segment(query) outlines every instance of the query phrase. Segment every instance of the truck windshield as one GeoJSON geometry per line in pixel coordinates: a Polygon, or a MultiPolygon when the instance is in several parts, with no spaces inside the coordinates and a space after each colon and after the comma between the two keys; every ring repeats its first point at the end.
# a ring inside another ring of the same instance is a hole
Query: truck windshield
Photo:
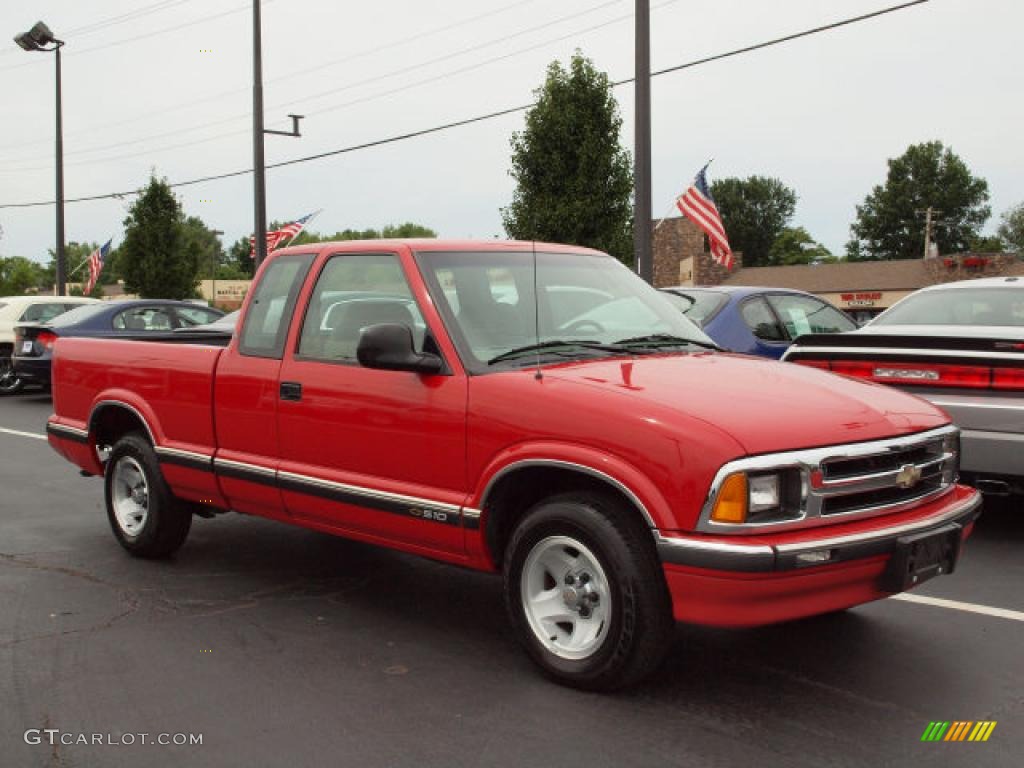
{"type": "Polygon", "coordinates": [[[665,295],[651,287],[618,261],[604,254],[537,252],[535,276],[532,252],[479,252],[420,252],[417,257],[422,271],[468,368],[476,372],[533,364],[538,358],[547,363],[577,358],[716,348],[713,342],[677,309],[665,295]]]}

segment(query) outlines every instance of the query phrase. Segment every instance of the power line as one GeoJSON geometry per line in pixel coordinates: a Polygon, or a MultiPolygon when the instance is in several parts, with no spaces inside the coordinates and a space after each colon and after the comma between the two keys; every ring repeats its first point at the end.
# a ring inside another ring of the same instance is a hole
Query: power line
{"type": "MultiPolygon", "coordinates": [[[[632,18],[632,14],[626,14],[586,28],[568,33],[507,53],[414,81],[404,83],[400,86],[316,110],[315,114],[322,115],[406,91],[530,52],[564,40],[580,36],[632,18]]],[[[424,62],[408,66],[340,87],[324,93],[272,105],[270,109],[287,108],[328,95],[397,76],[448,59],[453,58],[533,32],[620,2],[622,0],[612,0],[592,9],[564,17],[424,62]]],[[[206,137],[144,150],[69,163],[68,166],[84,166],[126,159],[193,146],[247,133],[251,130],[247,128],[224,132],[206,137]]],[[[251,115],[237,115],[190,128],[177,130],[129,141],[67,153],[66,156],[86,154],[170,136],[234,122],[241,119],[248,119],[251,115]]],[[[14,173],[50,170],[52,165],[29,167],[0,167],[0,173],[14,173]]],[[[680,0],[668,0],[652,8],[656,10],[674,4],[680,0]]],[[[42,156],[28,159],[42,159],[49,156],[42,156]]]]}
{"type": "MultiPolygon", "coordinates": [[[[452,22],[381,45],[377,45],[336,59],[269,79],[266,83],[275,83],[301,76],[311,72],[335,66],[409,44],[495,16],[521,6],[532,4],[539,0],[517,0],[499,7],[461,20],[452,22]]],[[[250,87],[246,87],[226,91],[157,110],[141,115],[104,123],[94,124],[84,130],[69,135],[79,135],[112,126],[118,126],[141,121],[202,104],[220,100],[228,96],[249,91],[250,87]]],[[[48,144],[46,140],[36,140],[0,148],[1,153],[29,146],[48,144]]],[[[220,121],[203,127],[225,122],[220,121]]]]}
{"type": "MultiPolygon", "coordinates": [[[[287,108],[326,96],[402,75],[448,59],[454,58],[579,17],[618,3],[623,0],[610,0],[597,6],[451,53],[394,70],[317,94],[271,105],[268,109],[287,108]]],[[[584,29],[575,31],[508,53],[405,84],[401,86],[317,110],[315,114],[324,114],[381,98],[483,67],[566,39],[573,38],[633,17],[630,13],[584,29]]],[[[247,133],[251,130],[247,128],[218,133],[211,136],[143,150],[68,163],[68,167],[90,165],[126,159],[193,146],[247,133]]],[[[169,137],[250,119],[251,115],[247,113],[221,119],[200,125],[103,146],[68,152],[64,156],[82,155],[149,141],[155,138],[169,137]]],[[[0,173],[14,173],[51,170],[52,164],[39,166],[1,167],[0,173]]],[[[659,8],[679,2],[679,0],[668,0],[654,7],[659,8]]],[[[48,160],[49,155],[22,158],[28,160],[48,160]]]]}
{"type": "MultiPolygon", "coordinates": [[[[799,32],[655,71],[650,74],[652,78],[781,44],[882,16],[929,2],[929,0],[912,0],[903,3],[799,32]]],[[[359,144],[270,164],[265,167],[271,169],[304,163],[407,140],[497,118],[529,109],[537,105],[533,103],[508,108],[432,127],[359,144]]],[[[167,185],[172,188],[182,187],[245,175],[252,172],[250,168],[207,176],[167,185]]],[[[121,192],[100,194],[66,199],[66,203],[82,202],[118,198],[138,194],[138,189],[121,192]]],[[[0,204],[0,209],[37,207],[55,204],[53,200],[37,202],[0,204]]],[[[613,87],[633,83],[635,77],[613,82],[613,87]]]]}

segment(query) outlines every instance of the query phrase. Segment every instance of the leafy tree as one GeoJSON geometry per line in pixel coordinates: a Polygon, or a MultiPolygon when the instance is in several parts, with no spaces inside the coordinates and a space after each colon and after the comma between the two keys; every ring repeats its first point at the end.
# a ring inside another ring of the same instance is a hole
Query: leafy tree
{"type": "Polygon", "coordinates": [[[933,238],[942,254],[968,251],[971,240],[979,235],[980,229],[990,214],[988,186],[984,179],[973,176],[964,161],[938,140],[910,146],[902,156],[888,160],[888,172],[885,184],[876,186],[857,210],[856,220],[851,227],[851,239],[846,247],[850,260],[882,260],[918,258],[923,255],[925,221],[924,210],[930,206],[937,210],[936,217],[942,222],[933,229],[933,238]]]}
{"type": "Polygon", "coordinates": [[[1019,254],[1024,253],[1024,202],[1002,213],[1001,222],[998,232],[999,237],[1014,251],[1019,254]]]}
{"type": "MultiPolygon", "coordinates": [[[[185,219],[183,224],[184,246],[185,252],[194,255],[197,260],[200,279],[207,279],[214,277],[218,279],[228,279],[221,274],[227,266],[228,257],[217,234],[204,223],[199,217],[191,216],[185,219]]],[[[231,265],[230,273],[234,274],[238,271],[231,265]]]]}
{"type": "Polygon", "coordinates": [[[21,295],[33,288],[39,287],[45,280],[45,272],[39,264],[21,256],[13,256],[11,257],[0,257],[0,296],[6,296],[21,295]]]}
{"type": "Polygon", "coordinates": [[[123,270],[126,289],[145,298],[164,298],[181,299],[195,297],[200,266],[196,242],[188,240],[195,233],[186,227],[181,205],[166,182],[151,176],[148,186],[132,205],[124,222],[125,236],[121,248],[123,252],[123,270]]]}
{"type": "Polygon", "coordinates": [[[828,263],[838,261],[825,246],[815,241],[806,229],[802,227],[788,228],[783,229],[772,245],[769,252],[769,262],[774,265],[786,265],[820,263],[828,263]]]}
{"type": "Polygon", "coordinates": [[[548,66],[545,84],[535,92],[538,102],[527,114],[525,130],[512,135],[511,175],[518,183],[510,205],[501,210],[505,231],[513,238],[571,243],[604,250],[627,264],[633,262],[631,193],[634,184],[629,154],[620,146],[621,118],[607,77],[577,50],[567,70],[557,61],[548,66]]]}
{"type": "Polygon", "coordinates": [[[720,179],[712,183],[711,192],[720,213],[732,249],[743,253],[743,266],[763,266],[776,263],[771,260],[770,252],[773,244],[788,224],[793,215],[797,200],[797,193],[778,179],[755,175],[744,179],[733,177],[720,179]]]}
{"type": "Polygon", "coordinates": [[[338,241],[380,239],[429,238],[436,238],[438,234],[434,230],[422,225],[411,222],[407,222],[397,225],[386,225],[380,230],[371,228],[364,230],[347,229],[336,232],[332,235],[318,233],[308,230],[302,232],[289,244],[298,245],[312,243],[338,241]]]}
{"type": "Polygon", "coordinates": [[[979,236],[972,238],[969,244],[969,251],[976,253],[1000,253],[1006,250],[1006,245],[999,235],[990,235],[988,236],[979,236]]]}

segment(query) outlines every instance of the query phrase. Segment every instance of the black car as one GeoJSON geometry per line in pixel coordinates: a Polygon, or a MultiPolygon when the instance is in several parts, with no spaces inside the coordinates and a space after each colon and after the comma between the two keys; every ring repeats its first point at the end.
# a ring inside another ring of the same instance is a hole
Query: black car
{"type": "Polygon", "coordinates": [[[37,384],[48,388],[50,381],[51,353],[56,339],[62,336],[141,339],[160,334],[169,334],[179,329],[185,329],[212,323],[224,315],[221,310],[184,301],[162,300],[127,300],[85,305],[66,312],[45,323],[20,324],[15,327],[15,340],[12,361],[15,372],[25,384],[37,384]]]}

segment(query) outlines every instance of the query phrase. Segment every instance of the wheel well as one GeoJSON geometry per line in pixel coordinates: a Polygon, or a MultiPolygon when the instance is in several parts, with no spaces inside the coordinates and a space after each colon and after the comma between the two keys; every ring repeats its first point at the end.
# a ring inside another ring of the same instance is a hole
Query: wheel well
{"type": "Polygon", "coordinates": [[[139,432],[151,439],[151,435],[147,426],[140,416],[132,410],[118,405],[107,405],[100,408],[93,414],[90,424],[90,430],[96,446],[113,446],[121,437],[130,432],[139,432]]]}
{"type": "Polygon", "coordinates": [[[10,357],[13,353],[13,343],[0,342],[0,356],[5,356],[10,357]]]}
{"type": "Polygon", "coordinates": [[[631,517],[644,531],[651,529],[636,501],[615,485],[598,477],[566,467],[536,466],[526,466],[503,475],[487,493],[483,505],[485,524],[485,542],[495,566],[501,566],[504,557],[506,545],[518,521],[535,505],[544,499],[568,492],[590,492],[612,497],[621,502],[623,508],[631,510],[631,517]]]}

